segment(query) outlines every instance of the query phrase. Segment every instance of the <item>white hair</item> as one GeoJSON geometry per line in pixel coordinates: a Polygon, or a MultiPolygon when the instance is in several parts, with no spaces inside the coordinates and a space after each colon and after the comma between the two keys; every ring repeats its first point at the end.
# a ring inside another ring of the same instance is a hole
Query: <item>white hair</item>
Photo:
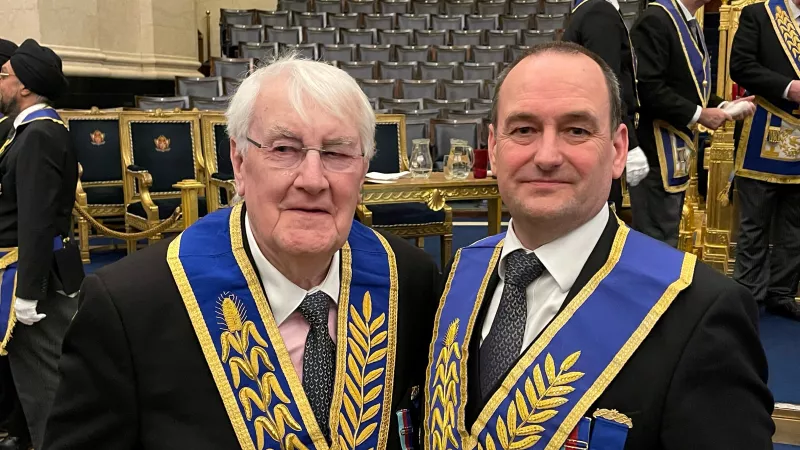
{"type": "Polygon", "coordinates": [[[306,123],[313,123],[313,118],[308,116],[306,103],[310,102],[335,117],[355,121],[358,126],[360,140],[364,157],[369,161],[374,153],[375,117],[370,102],[357,83],[351,76],[342,70],[326,63],[302,58],[292,51],[278,56],[257,69],[241,83],[233,97],[226,112],[228,135],[236,142],[238,150],[242,155],[247,147],[247,136],[253,115],[254,104],[261,88],[272,83],[280,77],[288,79],[287,87],[289,104],[306,123]]]}

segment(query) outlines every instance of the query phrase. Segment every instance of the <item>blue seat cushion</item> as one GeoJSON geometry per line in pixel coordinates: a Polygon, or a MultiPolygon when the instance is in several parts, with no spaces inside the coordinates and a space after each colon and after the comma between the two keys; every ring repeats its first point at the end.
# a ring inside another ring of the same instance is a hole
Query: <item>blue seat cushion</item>
{"type": "Polygon", "coordinates": [[[102,186],[92,187],[88,186],[84,187],[87,197],[87,201],[89,205],[114,204],[120,205],[124,204],[123,186],[102,186]]]}
{"type": "MultiPolygon", "coordinates": [[[[153,199],[154,203],[159,207],[159,220],[164,220],[170,217],[175,210],[181,203],[181,198],[172,198],[168,199],[153,199]]],[[[128,205],[127,212],[140,217],[146,219],[144,208],[140,202],[136,202],[128,205]]],[[[199,217],[204,217],[207,213],[207,207],[205,197],[198,197],[198,203],[199,217]]]]}
{"type": "Polygon", "coordinates": [[[419,225],[431,223],[443,223],[445,219],[445,212],[443,209],[439,211],[433,211],[424,204],[420,203],[402,203],[400,204],[370,205],[366,207],[372,212],[373,226],[380,226],[405,225],[419,225]]]}

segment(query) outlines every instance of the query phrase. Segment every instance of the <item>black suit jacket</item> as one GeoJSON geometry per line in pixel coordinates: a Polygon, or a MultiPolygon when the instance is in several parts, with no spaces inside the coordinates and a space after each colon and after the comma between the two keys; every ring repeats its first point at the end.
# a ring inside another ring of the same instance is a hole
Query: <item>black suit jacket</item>
{"type": "Polygon", "coordinates": [[[63,125],[47,120],[38,120],[18,127],[16,137],[0,156],[0,247],[19,247],[19,257],[16,295],[22,299],[43,300],[49,293],[62,288],[55,271],[53,252],[53,238],[57,236],[69,237],[78,175],[78,162],[67,130],[63,125]]]}
{"type": "MultiPolygon", "coordinates": [[[[660,173],[652,121],[658,119],[663,120],[679,130],[688,133],[688,125],[701,103],[692,76],[692,72],[685,57],[680,39],[670,16],[664,9],[658,6],[648,6],[631,29],[631,38],[638,60],[638,83],[640,98],[640,119],[637,134],[640,145],[648,159],[651,169],[660,173]]],[[[723,100],[713,93],[707,107],[716,107],[723,100]]]]}
{"type": "Polygon", "coordinates": [[[13,125],[14,117],[12,116],[7,116],[0,118],[0,147],[4,143],[7,138],[9,132],[13,129],[13,125]]]}
{"type": "Polygon", "coordinates": [[[623,120],[629,131],[629,150],[639,146],[635,131],[634,117],[638,107],[635,88],[635,72],[633,62],[631,44],[627,28],[618,10],[606,0],[587,0],[578,7],[572,15],[563,36],[563,40],[576,43],[597,54],[610,66],[620,83],[623,107],[623,120]]]}
{"type": "Polygon", "coordinates": [[[785,53],[775,33],[764,3],[757,3],[743,8],[740,18],[739,27],[735,35],[731,51],[730,68],[732,79],[747,90],[750,94],[759,95],[774,105],[788,109],[797,108],[798,104],[783,99],[783,93],[791,81],[797,80],[798,76],[785,53]]]}
{"type": "MultiPolygon", "coordinates": [[[[166,260],[167,242],[146,249],[102,269],[86,278],[81,293],[81,306],[65,338],[60,365],[60,384],[47,428],[44,450],[102,449],[127,450],[171,450],[180,449],[209,450],[234,449],[240,447],[166,260]]],[[[388,449],[400,449],[395,411],[406,408],[412,410],[409,391],[415,386],[423,387],[440,273],[428,255],[397,237],[385,235],[395,253],[399,280],[396,362],[388,449]]]]}
{"type": "MultiPolygon", "coordinates": [[[[758,337],[756,304],[748,291],[704,264],[698,262],[692,285],[680,294],[607,389],[590,408],[587,415],[599,408],[615,409],[629,416],[634,424],[628,435],[626,450],[682,450],[693,449],[726,450],[734,449],[761,450],[771,449],[773,399],[767,387],[767,361],[758,337]]],[[[496,267],[490,280],[471,339],[468,364],[468,397],[466,417],[467,429],[472,426],[488,398],[481,398],[478,377],[480,331],[490,301],[499,281],[496,267]]],[[[616,217],[612,214],[604,231],[566,298],[561,310],[576,296],[607,260],[618,228],[616,217]]]]}

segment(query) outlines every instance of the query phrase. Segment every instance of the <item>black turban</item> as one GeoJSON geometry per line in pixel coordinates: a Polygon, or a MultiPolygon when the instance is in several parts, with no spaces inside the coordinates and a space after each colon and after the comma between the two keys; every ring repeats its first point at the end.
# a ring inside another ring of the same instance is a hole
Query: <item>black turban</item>
{"type": "Polygon", "coordinates": [[[33,39],[26,39],[11,57],[10,62],[15,74],[26,88],[37,94],[52,100],[58,97],[67,87],[68,83],[62,72],[62,61],[51,49],[41,46],[33,39]]]}
{"type": "Polygon", "coordinates": [[[6,63],[10,58],[11,56],[18,48],[16,44],[8,40],[0,39],[0,67],[6,63]]]}

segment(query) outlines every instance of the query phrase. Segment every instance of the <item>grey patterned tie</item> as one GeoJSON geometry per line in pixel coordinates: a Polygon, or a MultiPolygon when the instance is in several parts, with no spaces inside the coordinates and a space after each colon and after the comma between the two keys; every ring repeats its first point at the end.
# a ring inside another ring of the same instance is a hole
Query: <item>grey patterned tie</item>
{"type": "Polygon", "coordinates": [[[322,432],[328,440],[330,435],[329,422],[329,414],[332,401],[336,361],[336,346],[330,335],[328,326],[329,306],[332,298],[320,290],[307,295],[299,307],[301,313],[310,325],[310,329],[306,341],[303,359],[303,387],[317,422],[322,432]]]}
{"type": "Polygon", "coordinates": [[[481,393],[483,398],[487,398],[506,373],[516,362],[521,352],[527,316],[526,288],[543,273],[544,267],[534,253],[527,253],[521,249],[513,252],[505,257],[505,267],[504,286],[499,306],[489,333],[480,348],[480,373],[481,393]]]}

